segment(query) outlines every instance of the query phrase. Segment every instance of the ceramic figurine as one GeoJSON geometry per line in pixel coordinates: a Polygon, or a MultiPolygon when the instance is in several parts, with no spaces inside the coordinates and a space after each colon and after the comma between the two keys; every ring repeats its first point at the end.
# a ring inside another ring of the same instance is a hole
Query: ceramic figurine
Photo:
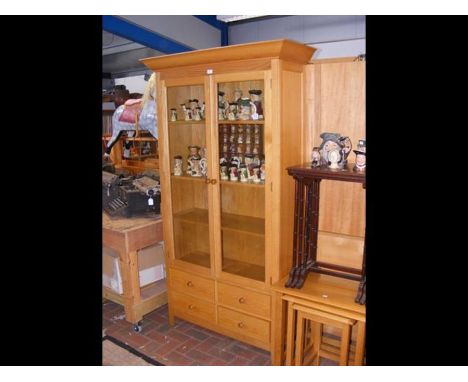
{"type": "Polygon", "coordinates": [[[206,150],[208,150],[204,147],[200,149],[200,153],[199,151],[201,157],[200,162],[200,166],[201,176],[202,176],[206,177],[207,175],[208,165],[206,155],[206,150]]]}
{"type": "Polygon", "coordinates": [[[227,134],[223,134],[223,143],[228,143],[229,141],[229,135],[227,134]]]}
{"type": "Polygon", "coordinates": [[[240,132],[239,132],[237,140],[237,143],[241,144],[244,143],[244,137],[242,133],[240,132]]]}
{"type": "Polygon", "coordinates": [[[170,120],[172,122],[176,122],[177,120],[177,115],[175,107],[170,109],[171,113],[170,120]]]}
{"type": "Polygon", "coordinates": [[[187,175],[194,176],[201,176],[200,166],[199,165],[199,161],[201,160],[201,156],[199,154],[200,147],[198,146],[192,145],[187,148],[191,151],[190,152],[187,159],[187,175]]]}
{"type": "Polygon", "coordinates": [[[227,153],[229,148],[228,143],[223,143],[222,150],[223,153],[227,153]]]}
{"type": "Polygon", "coordinates": [[[246,153],[245,156],[245,163],[247,166],[247,167],[253,164],[254,162],[254,155],[246,153]]]}
{"type": "Polygon", "coordinates": [[[192,111],[193,114],[195,110],[195,109],[200,106],[198,104],[198,99],[193,99],[188,101],[189,102],[189,106],[192,111]]]}
{"type": "Polygon", "coordinates": [[[241,164],[239,170],[240,181],[244,183],[248,181],[249,175],[247,167],[245,164],[241,164]]]}
{"type": "Polygon", "coordinates": [[[234,166],[232,164],[230,168],[229,166],[230,177],[230,181],[238,181],[238,170],[237,166],[234,166]]]}
{"type": "Polygon", "coordinates": [[[178,155],[174,157],[174,176],[181,176],[183,172],[182,157],[181,155],[178,155]]]}
{"type": "Polygon", "coordinates": [[[247,154],[252,154],[252,147],[251,143],[246,143],[245,152],[247,154]]]}
{"type": "Polygon", "coordinates": [[[259,154],[255,154],[254,157],[253,163],[256,165],[260,166],[262,162],[262,160],[260,158],[259,154]]]}
{"type": "Polygon", "coordinates": [[[258,154],[260,153],[260,149],[259,145],[255,144],[257,145],[254,145],[253,152],[252,150],[253,154],[258,154]]]}
{"type": "Polygon", "coordinates": [[[252,117],[252,119],[255,120],[259,119],[263,119],[263,110],[262,106],[261,97],[262,91],[260,90],[252,89],[254,90],[249,90],[249,92],[251,100],[255,106],[255,115],[253,112],[252,117]]]}
{"type": "Polygon", "coordinates": [[[333,169],[342,169],[346,166],[347,162],[347,158],[350,152],[352,147],[351,140],[347,137],[343,137],[337,133],[322,133],[320,136],[323,140],[319,148],[320,152],[321,159],[321,164],[333,169]],[[330,159],[330,154],[332,156],[330,159]]]}
{"type": "Polygon", "coordinates": [[[204,101],[201,107],[200,114],[200,115],[202,119],[205,119],[205,102],[204,101]]]}
{"type": "Polygon", "coordinates": [[[241,99],[243,94],[242,91],[243,90],[237,89],[234,92],[234,102],[238,105],[240,105],[240,99],[241,99]]]}
{"type": "Polygon", "coordinates": [[[189,121],[192,120],[192,113],[191,109],[188,109],[185,104],[181,104],[180,106],[181,106],[184,113],[184,117],[185,121],[189,121]]]}
{"type": "Polygon", "coordinates": [[[339,163],[340,163],[342,159],[340,151],[337,149],[333,149],[328,152],[328,167],[331,169],[339,169],[339,163]]]}
{"type": "Polygon", "coordinates": [[[230,161],[230,165],[234,165],[238,168],[239,168],[241,161],[239,157],[240,156],[233,156],[230,161]]]}
{"type": "Polygon", "coordinates": [[[340,142],[342,147],[340,151],[341,157],[341,161],[339,165],[340,168],[346,168],[347,166],[347,158],[350,153],[352,149],[352,145],[351,141],[349,137],[340,137],[340,142]]]}
{"type": "Polygon", "coordinates": [[[232,121],[237,119],[237,103],[235,102],[230,102],[229,105],[228,120],[230,120],[232,121]]]}
{"type": "Polygon", "coordinates": [[[356,158],[355,165],[353,168],[354,171],[361,171],[361,172],[365,171],[366,167],[366,141],[362,139],[358,142],[357,150],[353,150],[356,155],[356,158]]]}
{"type": "Polygon", "coordinates": [[[229,180],[228,167],[227,165],[221,165],[220,168],[220,179],[223,180],[229,180]]]}
{"type": "Polygon", "coordinates": [[[201,159],[202,158],[192,158],[191,161],[191,166],[192,172],[191,176],[194,177],[200,177],[202,176],[201,159]]]}
{"type": "Polygon", "coordinates": [[[355,165],[353,169],[355,171],[364,172],[366,168],[366,153],[365,151],[353,150],[356,155],[356,160],[355,165]]]}
{"type": "Polygon", "coordinates": [[[218,120],[225,120],[226,118],[226,113],[228,112],[229,104],[224,98],[225,93],[222,91],[218,91],[218,120]]]}
{"type": "Polygon", "coordinates": [[[196,108],[192,110],[193,118],[196,121],[200,121],[202,119],[201,116],[201,107],[196,107],[196,108]]]}
{"type": "Polygon", "coordinates": [[[320,154],[319,147],[314,147],[312,153],[312,158],[311,167],[320,167],[320,154]]]}
{"type": "Polygon", "coordinates": [[[222,129],[224,130],[222,130],[224,134],[227,134],[228,132],[228,125],[222,125],[222,129]]]}
{"type": "Polygon", "coordinates": [[[259,135],[260,133],[260,126],[258,125],[254,125],[254,133],[255,135],[259,135]]]}
{"type": "Polygon", "coordinates": [[[260,179],[263,181],[265,181],[265,175],[266,177],[265,168],[265,163],[262,163],[260,167],[260,179]]]}
{"type": "Polygon", "coordinates": [[[256,183],[260,183],[261,181],[260,166],[256,165],[257,166],[254,166],[252,170],[253,170],[253,182],[256,183]]]}
{"type": "Polygon", "coordinates": [[[239,119],[244,120],[250,120],[252,115],[256,113],[256,108],[252,101],[248,98],[241,98],[240,103],[240,110],[238,115],[239,119]]]}

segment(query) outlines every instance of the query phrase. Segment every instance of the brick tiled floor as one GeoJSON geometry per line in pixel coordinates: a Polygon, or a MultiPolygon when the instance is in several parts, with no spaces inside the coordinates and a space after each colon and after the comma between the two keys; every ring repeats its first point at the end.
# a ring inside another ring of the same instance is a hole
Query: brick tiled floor
{"type": "Polygon", "coordinates": [[[123,306],[110,302],[104,302],[103,307],[103,328],[105,333],[125,343],[159,362],[169,366],[201,365],[205,366],[218,365],[242,366],[246,365],[255,366],[263,366],[270,365],[270,353],[263,350],[238,341],[185,321],[177,319],[173,328],[167,324],[167,304],[145,316],[142,322],[142,333],[133,332],[133,326],[125,320],[123,306]]]}

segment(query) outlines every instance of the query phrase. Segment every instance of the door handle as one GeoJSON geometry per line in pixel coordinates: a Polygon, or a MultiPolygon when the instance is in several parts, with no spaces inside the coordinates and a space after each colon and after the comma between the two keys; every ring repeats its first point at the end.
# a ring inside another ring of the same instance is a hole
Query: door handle
{"type": "Polygon", "coordinates": [[[208,178],[206,178],[205,181],[206,184],[210,184],[210,179],[208,178]]]}
{"type": "Polygon", "coordinates": [[[216,179],[212,179],[210,180],[211,184],[215,185],[217,182],[217,180],[216,179]]]}

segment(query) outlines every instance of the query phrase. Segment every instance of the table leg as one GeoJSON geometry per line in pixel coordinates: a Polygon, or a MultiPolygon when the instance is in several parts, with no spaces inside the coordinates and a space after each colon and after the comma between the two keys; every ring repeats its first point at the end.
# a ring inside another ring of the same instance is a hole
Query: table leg
{"type": "Polygon", "coordinates": [[[363,364],[364,357],[365,339],[365,323],[360,321],[357,324],[357,329],[358,329],[356,341],[355,361],[354,365],[357,366],[362,366],[363,364]]]}
{"type": "Polygon", "coordinates": [[[292,363],[293,353],[295,325],[295,311],[292,306],[294,304],[288,300],[287,304],[288,308],[287,309],[287,321],[286,356],[286,365],[291,367],[292,363]]]}
{"type": "Polygon", "coordinates": [[[126,320],[136,325],[142,318],[141,314],[137,315],[133,307],[141,301],[139,279],[138,258],[138,254],[135,250],[130,252],[120,254],[120,261],[122,278],[124,301],[124,305],[126,320]]]}
{"type": "Polygon", "coordinates": [[[300,310],[297,314],[296,335],[295,357],[295,365],[297,366],[301,366],[302,364],[303,353],[304,325],[304,318],[303,314],[300,310]]]}
{"type": "Polygon", "coordinates": [[[350,329],[350,325],[344,325],[342,331],[342,335],[340,347],[340,358],[339,365],[342,366],[346,366],[348,365],[349,353],[350,335],[351,333],[350,329]]]}

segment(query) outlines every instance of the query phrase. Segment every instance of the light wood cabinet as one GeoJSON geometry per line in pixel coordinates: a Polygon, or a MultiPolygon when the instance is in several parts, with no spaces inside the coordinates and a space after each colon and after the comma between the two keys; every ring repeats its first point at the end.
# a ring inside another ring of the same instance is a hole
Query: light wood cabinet
{"type": "Polygon", "coordinates": [[[144,59],[143,63],[157,73],[157,88],[160,173],[161,177],[163,225],[169,284],[169,321],[174,324],[174,317],[179,317],[267,350],[271,350],[271,285],[287,275],[291,264],[294,203],[294,183],[285,168],[303,162],[304,110],[304,68],[316,49],[287,40],[275,40],[264,42],[210,49],[144,59]],[[239,89],[246,98],[253,89],[262,91],[263,118],[252,120],[220,120],[218,112],[218,93],[223,91],[226,101],[234,102],[234,92],[239,89]],[[220,176],[220,158],[236,156],[245,159],[246,151],[258,156],[257,161],[264,160],[265,178],[259,182],[222,180],[220,176]],[[207,176],[195,177],[185,173],[190,145],[206,148],[207,176]],[[192,99],[205,103],[205,119],[184,121],[181,106],[192,99]],[[174,175],[174,156],[182,155],[184,173],[179,176],[174,175]],[[170,108],[176,108],[178,120],[171,122],[170,108]]]}

